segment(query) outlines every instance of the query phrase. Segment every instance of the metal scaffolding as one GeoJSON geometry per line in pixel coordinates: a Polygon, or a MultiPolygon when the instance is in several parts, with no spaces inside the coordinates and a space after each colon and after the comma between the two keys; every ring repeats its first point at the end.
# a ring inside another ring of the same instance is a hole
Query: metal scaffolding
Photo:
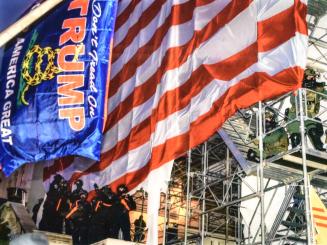
{"type": "MultiPolygon", "coordinates": [[[[323,100],[327,95],[308,89],[299,89],[296,96],[291,93],[269,102],[261,102],[248,110],[240,111],[226,122],[222,129],[210,139],[199,146],[191,150],[187,154],[176,161],[169,189],[163,203],[163,208],[167,222],[164,230],[165,244],[211,244],[204,241],[209,238],[215,238],[228,244],[315,244],[310,199],[310,186],[317,187],[323,200],[327,195],[327,153],[315,149],[309,140],[306,130],[306,122],[313,121],[319,123],[326,129],[327,124],[325,119],[311,118],[307,112],[307,93],[319,94],[323,100]],[[287,127],[294,122],[300,123],[301,144],[288,150],[272,156],[267,156],[263,138],[279,129],[287,131],[287,127]],[[269,132],[265,126],[265,110],[273,110],[278,116],[278,126],[269,132]],[[296,99],[296,118],[291,120],[284,114],[285,109],[290,106],[290,99],[293,95],[296,99]],[[246,223],[243,213],[244,207],[249,200],[257,200],[253,206],[254,212],[246,223]],[[247,159],[247,151],[257,148],[259,153],[259,162],[252,162],[247,159]],[[274,206],[277,199],[281,200],[276,215],[273,220],[269,220],[269,210],[274,206]],[[248,182],[249,175],[255,179],[255,184],[248,182]],[[283,196],[280,196],[280,190],[283,190],[283,196]],[[244,193],[245,188],[248,192],[244,193]]],[[[324,118],[327,110],[324,103],[320,105],[319,118],[324,118]]]]}

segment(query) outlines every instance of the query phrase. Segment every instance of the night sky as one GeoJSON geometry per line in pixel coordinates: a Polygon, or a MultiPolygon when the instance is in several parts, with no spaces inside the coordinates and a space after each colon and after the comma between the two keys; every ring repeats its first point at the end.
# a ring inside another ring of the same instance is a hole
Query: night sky
{"type": "Polygon", "coordinates": [[[19,17],[35,0],[0,0],[0,31],[3,31],[6,27],[12,23],[14,23],[19,17]]]}
{"type": "MultiPolygon", "coordinates": [[[[1,32],[11,24],[15,22],[22,14],[27,9],[30,7],[35,0],[0,0],[0,32],[1,32]]],[[[1,69],[2,57],[2,53],[3,53],[2,49],[0,47],[0,71],[1,69]]]]}

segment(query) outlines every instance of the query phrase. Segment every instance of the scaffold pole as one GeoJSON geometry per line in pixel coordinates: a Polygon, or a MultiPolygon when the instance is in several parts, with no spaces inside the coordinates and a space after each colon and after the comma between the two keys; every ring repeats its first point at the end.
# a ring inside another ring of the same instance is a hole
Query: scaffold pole
{"type": "Polygon", "coordinates": [[[190,206],[189,208],[190,190],[190,177],[191,159],[191,155],[192,151],[191,148],[188,152],[187,165],[187,182],[186,199],[186,204],[185,219],[185,223],[184,240],[184,245],[187,245],[188,227],[189,216],[189,212],[190,206]]]}
{"type": "Polygon", "coordinates": [[[307,239],[307,244],[310,245],[314,245],[315,243],[313,236],[313,231],[312,220],[313,222],[312,215],[310,201],[310,183],[307,171],[306,150],[305,121],[304,123],[305,117],[303,105],[303,95],[306,96],[305,92],[305,90],[303,94],[303,89],[299,89],[298,97],[299,101],[300,126],[301,140],[302,155],[303,173],[304,190],[305,202],[305,215],[306,219],[307,239]]]}
{"type": "Polygon", "coordinates": [[[169,200],[168,202],[169,196],[169,183],[168,181],[167,188],[165,194],[165,201],[164,218],[163,235],[163,240],[162,245],[165,245],[166,243],[166,232],[167,228],[168,214],[168,206],[169,200]]]}
{"type": "Polygon", "coordinates": [[[260,188],[259,193],[260,191],[260,206],[261,210],[260,214],[261,220],[260,224],[261,230],[261,245],[265,245],[265,212],[264,193],[264,183],[263,172],[264,168],[263,153],[263,120],[262,116],[263,114],[262,107],[262,103],[263,102],[259,101],[259,152],[260,156],[259,173],[260,182],[259,184],[260,188]]]}
{"type": "MultiPolygon", "coordinates": [[[[225,220],[225,245],[228,245],[229,235],[228,231],[229,225],[229,207],[230,206],[226,207],[225,220]]],[[[230,161],[229,150],[227,146],[226,151],[226,176],[230,176],[230,161]]],[[[227,194],[226,199],[227,203],[228,202],[230,201],[229,184],[230,181],[227,178],[225,186],[227,194]]]]}
{"type": "Polygon", "coordinates": [[[203,144],[202,149],[202,172],[203,184],[205,188],[204,187],[203,194],[202,205],[201,224],[201,245],[204,245],[205,233],[205,226],[206,218],[205,220],[206,214],[205,212],[206,208],[206,187],[207,183],[206,178],[207,173],[208,157],[207,157],[208,152],[207,145],[207,141],[203,144]]]}

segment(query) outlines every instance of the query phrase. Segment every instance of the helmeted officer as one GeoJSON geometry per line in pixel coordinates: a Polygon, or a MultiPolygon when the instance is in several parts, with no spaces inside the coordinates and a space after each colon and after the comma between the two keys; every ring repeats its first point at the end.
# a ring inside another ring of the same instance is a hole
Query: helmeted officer
{"type": "MultiPolygon", "coordinates": [[[[264,158],[268,158],[276,155],[283,152],[287,152],[289,143],[288,140],[288,135],[283,127],[276,129],[279,126],[277,120],[277,114],[273,108],[267,107],[265,111],[265,130],[266,134],[263,140],[263,146],[264,150],[263,155],[264,158]]],[[[251,161],[259,162],[259,149],[257,148],[255,149],[249,149],[247,157],[251,161]]]]}
{"type": "Polygon", "coordinates": [[[43,211],[42,218],[39,225],[39,229],[42,230],[58,233],[62,233],[62,220],[58,215],[56,208],[57,209],[58,202],[60,199],[60,188],[61,182],[65,181],[63,177],[58,174],[54,176],[54,180],[51,183],[47,195],[46,199],[44,203],[44,207],[43,211]]]}
{"type": "Polygon", "coordinates": [[[118,198],[118,202],[114,206],[114,215],[115,213],[114,221],[117,225],[116,224],[113,228],[113,236],[114,238],[118,238],[118,234],[120,229],[122,230],[123,235],[123,239],[126,241],[131,241],[130,229],[131,227],[129,215],[129,211],[137,209],[136,208],[136,204],[132,197],[128,194],[128,190],[126,185],[122,184],[117,187],[117,191],[116,191],[118,198]]]}
{"type": "Polygon", "coordinates": [[[100,189],[96,184],[94,185],[96,193],[95,199],[94,197],[91,202],[92,206],[92,213],[90,222],[89,233],[89,243],[94,243],[98,241],[104,240],[105,238],[112,237],[113,228],[116,224],[114,223],[115,221],[113,217],[114,215],[114,208],[113,206],[117,199],[114,194],[108,186],[104,187],[100,189]]]}
{"type": "Polygon", "coordinates": [[[75,181],[74,184],[76,187],[72,192],[70,198],[71,202],[73,203],[78,200],[80,199],[80,197],[81,193],[85,193],[87,191],[83,189],[83,181],[79,179],[75,181]]]}
{"type": "Polygon", "coordinates": [[[59,189],[59,195],[60,195],[56,205],[56,212],[58,217],[59,217],[61,225],[61,229],[64,233],[69,234],[71,234],[71,232],[67,223],[65,219],[65,217],[69,211],[71,206],[70,203],[70,196],[71,194],[69,186],[68,181],[64,180],[60,182],[59,189]],[[65,227],[62,226],[65,225],[65,227]]]}
{"type": "MultiPolygon", "coordinates": [[[[326,94],[327,96],[327,92],[325,89],[325,84],[317,81],[319,75],[316,71],[311,68],[305,70],[303,82],[302,87],[307,89],[306,92],[306,114],[308,118],[305,123],[306,132],[314,148],[320,151],[324,151],[323,144],[321,138],[323,134],[323,129],[320,118],[317,117],[320,109],[320,105],[321,101],[325,97],[321,94],[326,94]],[[314,119],[315,121],[311,120],[314,119]]],[[[300,128],[299,130],[300,122],[297,120],[292,122],[287,125],[287,130],[290,135],[291,144],[293,148],[299,145],[301,141],[300,128]]],[[[291,108],[286,109],[285,114],[287,122],[294,120],[296,117],[296,108],[299,108],[296,96],[293,94],[290,99],[291,104],[291,108]]]]}
{"type": "Polygon", "coordinates": [[[88,193],[85,191],[80,191],[79,194],[79,199],[75,201],[75,202],[69,212],[65,217],[67,220],[71,220],[72,228],[72,232],[73,244],[76,245],[85,245],[89,244],[88,241],[88,230],[91,212],[91,208],[90,205],[87,200],[88,193]]]}

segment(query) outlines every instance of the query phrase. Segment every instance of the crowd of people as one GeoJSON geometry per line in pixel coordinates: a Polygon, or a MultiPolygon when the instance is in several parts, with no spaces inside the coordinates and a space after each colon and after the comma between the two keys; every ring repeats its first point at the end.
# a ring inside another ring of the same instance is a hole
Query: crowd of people
{"type": "MultiPolygon", "coordinates": [[[[301,144],[300,121],[296,119],[299,114],[299,103],[296,94],[292,93],[290,97],[290,101],[291,107],[286,109],[284,115],[284,120],[286,124],[286,127],[279,127],[280,125],[278,119],[279,113],[274,107],[265,107],[265,136],[263,140],[263,158],[269,158],[283,152],[287,152],[289,148],[289,144],[293,149],[301,144]]],[[[327,99],[327,91],[325,88],[325,83],[320,80],[319,79],[320,74],[312,68],[307,68],[304,73],[304,79],[303,77],[302,87],[307,89],[305,99],[306,105],[304,106],[306,118],[304,123],[305,125],[305,132],[309,139],[314,149],[321,151],[327,151],[321,138],[324,134],[323,126],[319,117],[319,113],[321,105],[321,101],[327,99]]],[[[256,162],[259,162],[259,150],[257,149],[249,149],[247,156],[248,160],[256,162]]]]}
{"type": "MultiPolygon", "coordinates": [[[[132,197],[128,193],[127,185],[119,185],[114,192],[108,185],[101,188],[94,184],[95,194],[93,198],[89,200],[87,191],[83,187],[83,180],[78,180],[74,183],[75,187],[71,192],[68,182],[60,175],[56,175],[49,188],[46,199],[43,205],[43,213],[42,218],[39,224],[39,229],[46,231],[58,233],[63,233],[72,235],[74,245],[82,245],[91,244],[109,238],[117,238],[121,229],[123,239],[127,241],[131,241],[131,226],[129,212],[136,209],[136,204],[132,197]]],[[[137,226],[135,229],[134,241],[141,241],[144,237],[145,223],[142,216],[134,222],[137,226]]]]}

